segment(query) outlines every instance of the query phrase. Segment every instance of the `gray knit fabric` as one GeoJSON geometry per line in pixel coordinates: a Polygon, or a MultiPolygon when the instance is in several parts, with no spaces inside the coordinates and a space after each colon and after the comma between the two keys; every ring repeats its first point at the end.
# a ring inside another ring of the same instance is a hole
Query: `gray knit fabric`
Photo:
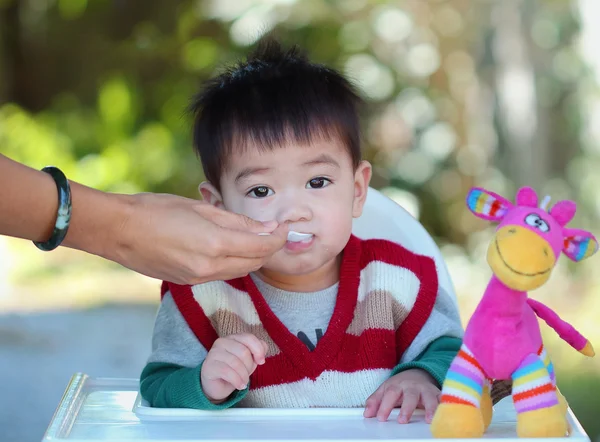
{"type": "Polygon", "coordinates": [[[333,313],[336,301],[339,283],[320,291],[314,292],[290,292],[276,288],[263,281],[257,276],[252,274],[252,278],[271,309],[281,322],[312,351],[325,332],[333,313]]]}

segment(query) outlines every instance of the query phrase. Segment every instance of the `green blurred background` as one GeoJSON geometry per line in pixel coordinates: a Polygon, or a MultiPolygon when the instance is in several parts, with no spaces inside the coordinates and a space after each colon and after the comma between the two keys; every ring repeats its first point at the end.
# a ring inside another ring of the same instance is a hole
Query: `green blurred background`
{"type": "MultiPolygon", "coordinates": [[[[364,154],[374,165],[373,187],[380,189],[419,218],[441,247],[455,284],[465,323],[491,275],[483,257],[493,227],[467,213],[463,198],[471,185],[481,185],[511,198],[520,185],[530,185],[553,199],[572,198],[578,202],[578,213],[571,225],[590,230],[600,237],[597,225],[600,214],[600,174],[594,172],[600,163],[600,29],[598,0],[410,0],[401,1],[350,0],[0,0],[0,152],[37,169],[51,163],[62,168],[70,178],[100,189],[117,192],[168,192],[196,198],[202,171],[192,151],[188,116],[183,112],[193,92],[222,65],[243,56],[262,34],[274,30],[284,43],[300,43],[315,60],[339,68],[355,81],[369,104],[365,121],[364,154]]],[[[71,374],[79,370],[94,376],[138,376],[147,355],[153,318],[159,295],[159,283],[97,258],[63,249],[45,255],[26,242],[0,238],[0,426],[4,440],[40,440],[71,374]]],[[[554,308],[600,347],[600,328],[595,323],[600,307],[599,257],[576,265],[562,257],[549,283],[532,294],[554,308]]],[[[593,441],[600,440],[600,363],[579,355],[542,326],[562,390],[593,441]]]]}

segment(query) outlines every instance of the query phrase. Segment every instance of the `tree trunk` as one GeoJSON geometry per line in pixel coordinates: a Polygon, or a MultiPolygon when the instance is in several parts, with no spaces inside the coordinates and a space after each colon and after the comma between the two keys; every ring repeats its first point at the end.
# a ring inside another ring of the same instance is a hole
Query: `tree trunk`
{"type": "Polygon", "coordinates": [[[507,176],[517,187],[527,185],[540,189],[548,176],[548,158],[546,120],[539,110],[535,84],[535,68],[532,56],[533,46],[527,32],[531,27],[536,3],[522,0],[513,1],[498,2],[493,10],[495,30],[493,49],[494,58],[496,63],[497,119],[505,144],[503,149],[504,171],[507,176]]]}
{"type": "Polygon", "coordinates": [[[23,68],[23,53],[21,49],[20,28],[20,1],[14,0],[0,8],[0,103],[13,102],[18,102],[24,97],[25,93],[23,85],[20,81],[19,71],[23,68]]]}

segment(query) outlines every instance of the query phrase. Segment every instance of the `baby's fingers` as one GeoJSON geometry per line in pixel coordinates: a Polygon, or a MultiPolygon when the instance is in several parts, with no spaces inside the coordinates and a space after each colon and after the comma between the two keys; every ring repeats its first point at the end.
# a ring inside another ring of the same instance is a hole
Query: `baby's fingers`
{"type": "Polygon", "coordinates": [[[439,403],[438,394],[434,392],[430,391],[426,391],[421,394],[421,402],[425,411],[425,418],[427,423],[431,423],[436,410],[439,403]]]}
{"type": "Polygon", "coordinates": [[[242,390],[246,388],[247,384],[246,376],[245,376],[225,362],[220,361],[216,361],[216,364],[218,364],[218,377],[222,380],[230,384],[234,388],[238,390],[242,390]]]}
{"type": "Polygon", "coordinates": [[[379,387],[366,401],[365,404],[365,409],[363,415],[366,418],[371,418],[375,417],[379,408],[383,395],[384,391],[383,387],[379,387]]]}
{"type": "Polygon", "coordinates": [[[419,390],[413,387],[407,388],[403,391],[403,398],[399,415],[398,416],[398,423],[408,423],[418,405],[420,396],[419,390]]]}
{"type": "Polygon", "coordinates": [[[251,334],[243,333],[245,334],[239,334],[228,336],[232,339],[242,344],[248,348],[252,354],[254,361],[257,365],[261,365],[265,363],[267,348],[266,344],[255,336],[251,334]]]}
{"type": "Polygon", "coordinates": [[[403,394],[402,390],[398,388],[388,388],[384,393],[378,410],[377,415],[378,420],[383,421],[387,420],[393,408],[396,407],[403,394]]]}

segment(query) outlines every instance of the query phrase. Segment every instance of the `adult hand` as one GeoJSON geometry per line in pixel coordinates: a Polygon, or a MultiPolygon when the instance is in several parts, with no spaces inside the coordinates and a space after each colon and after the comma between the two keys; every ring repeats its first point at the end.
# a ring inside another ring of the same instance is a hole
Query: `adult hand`
{"type": "Polygon", "coordinates": [[[284,246],[287,238],[287,225],[279,226],[276,222],[262,223],[241,215],[229,212],[204,202],[172,195],[144,193],[131,196],[132,203],[124,222],[118,228],[116,234],[118,241],[114,250],[105,250],[106,257],[142,274],[180,284],[195,284],[213,280],[224,280],[245,275],[262,267],[270,257],[284,246]],[[259,233],[272,233],[269,235],[259,235],[259,233]]]}
{"type": "MultiPolygon", "coordinates": [[[[287,226],[277,227],[276,223],[266,225],[242,216],[224,211],[204,202],[166,194],[151,194],[123,195],[103,192],[71,181],[72,211],[70,225],[62,245],[104,257],[148,276],[176,283],[191,284],[242,276],[261,267],[274,253],[283,247],[287,238],[287,226]],[[260,237],[260,232],[273,234],[260,237]]],[[[56,185],[49,175],[20,164],[0,154],[0,234],[36,241],[46,241],[52,233],[57,214],[58,204],[56,185]]]]}

